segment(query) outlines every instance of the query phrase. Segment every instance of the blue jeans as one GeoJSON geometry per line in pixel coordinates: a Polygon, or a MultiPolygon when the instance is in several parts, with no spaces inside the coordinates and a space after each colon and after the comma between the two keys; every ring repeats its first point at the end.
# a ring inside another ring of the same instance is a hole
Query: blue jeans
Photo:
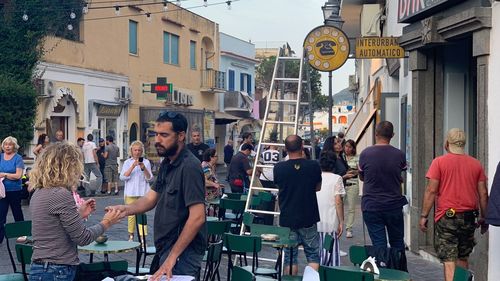
{"type": "MultiPolygon", "coordinates": [[[[203,254],[199,254],[194,251],[191,247],[187,247],[184,251],[179,257],[176,263],[172,272],[173,275],[188,275],[196,278],[194,280],[200,280],[200,273],[203,256],[203,254]]],[[[164,263],[170,252],[171,248],[168,248],[159,253],[160,257],[159,265],[160,267],[164,263]]]]}
{"type": "Polygon", "coordinates": [[[6,191],[6,197],[0,200],[0,243],[2,243],[5,236],[5,231],[4,226],[6,222],[7,215],[9,207],[10,206],[15,221],[24,221],[24,218],[21,206],[21,196],[22,191],[21,190],[17,191],[6,191]]]}
{"type": "Polygon", "coordinates": [[[402,207],[391,210],[381,211],[363,211],[363,218],[367,227],[369,235],[373,245],[379,247],[387,247],[387,237],[388,235],[390,247],[403,250],[405,249],[404,240],[404,223],[402,207]],[[387,230],[387,236],[385,235],[387,230]]]}
{"type": "Polygon", "coordinates": [[[49,264],[32,263],[29,275],[29,281],[70,281],[74,280],[77,266],[49,264]]]}
{"type": "MultiPolygon", "coordinates": [[[[298,244],[302,244],[304,248],[304,252],[308,263],[320,263],[319,248],[320,250],[319,241],[319,234],[317,231],[317,227],[316,222],[313,226],[305,228],[295,229],[291,229],[289,237],[290,240],[297,240],[298,244]]],[[[287,267],[290,263],[290,254],[293,254],[292,261],[292,265],[298,265],[297,255],[298,257],[298,247],[294,247],[292,248],[285,248],[285,260],[284,262],[287,267]]]]}

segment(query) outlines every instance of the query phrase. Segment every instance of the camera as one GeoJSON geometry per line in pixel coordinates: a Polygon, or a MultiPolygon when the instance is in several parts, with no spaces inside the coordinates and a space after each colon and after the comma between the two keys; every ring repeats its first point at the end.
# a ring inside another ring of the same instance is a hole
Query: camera
{"type": "Polygon", "coordinates": [[[144,157],[139,157],[138,162],[142,163],[144,159],[144,157]]]}

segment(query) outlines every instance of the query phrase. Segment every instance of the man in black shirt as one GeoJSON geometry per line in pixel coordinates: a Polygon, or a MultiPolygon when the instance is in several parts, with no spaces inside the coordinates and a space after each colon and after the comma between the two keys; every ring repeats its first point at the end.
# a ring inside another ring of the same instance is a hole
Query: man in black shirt
{"type": "Polygon", "coordinates": [[[253,150],[253,146],[245,143],[241,146],[241,151],[234,155],[230,163],[228,171],[229,182],[231,189],[232,193],[243,193],[244,189],[249,187],[250,184],[249,177],[252,173],[252,169],[250,165],[248,157],[253,150]]]}
{"type": "Polygon", "coordinates": [[[187,147],[198,159],[201,163],[202,162],[203,154],[208,148],[209,150],[209,146],[201,141],[201,134],[199,130],[197,129],[193,129],[191,133],[191,143],[188,144],[187,147]]]}
{"type": "Polygon", "coordinates": [[[124,217],[140,213],[144,213],[156,207],[154,221],[154,234],[156,253],[151,265],[150,271],[154,274],[151,280],[159,280],[162,275],[167,275],[167,279],[171,278],[172,274],[193,276],[198,281],[207,239],[205,220],[205,188],[204,175],[199,162],[186,148],[184,142],[186,138],[187,122],[186,118],[181,114],[173,112],[162,112],[156,121],[155,128],[155,146],[159,156],[164,157],[164,161],[161,164],[158,177],[152,188],[147,194],[131,204],[107,207],[110,209],[117,209],[121,211],[124,217]]]}
{"type": "MultiPolygon", "coordinates": [[[[303,245],[308,264],[317,271],[319,268],[319,236],[317,230],[317,223],[320,219],[316,194],[321,188],[321,170],[318,161],[302,159],[303,146],[302,139],[296,135],[289,135],[285,141],[285,147],[288,153],[289,160],[275,165],[274,170],[274,181],[280,190],[278,195],[280,211],[280,226],[291,227],[290,239],[296,240],[303,245]]],[[[285,272],[289,272],[288,266],[290,251],[293,251],[292,272],[295,276],[298,272],[297,255],[298,254],[297,247],[292,249],[288,248],[285,251],[285,272]]]]}

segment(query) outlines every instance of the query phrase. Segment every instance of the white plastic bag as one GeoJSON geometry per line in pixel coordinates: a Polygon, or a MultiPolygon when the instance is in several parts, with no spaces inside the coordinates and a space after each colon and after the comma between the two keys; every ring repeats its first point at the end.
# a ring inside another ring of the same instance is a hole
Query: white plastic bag
{"type": "Polygon", "coordinates": [[[6,194],[5,193],[5,187],[3,183],[3,178],[4,180],[3,176],[1,179],[0,177],[0,199],[1,199],[5,198],[6,194]]]}

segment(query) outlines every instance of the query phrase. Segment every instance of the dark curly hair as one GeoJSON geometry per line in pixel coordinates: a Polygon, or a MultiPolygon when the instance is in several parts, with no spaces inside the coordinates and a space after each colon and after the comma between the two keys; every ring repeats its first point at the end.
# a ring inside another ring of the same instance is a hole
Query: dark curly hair
{"type": "Polygon", "coordinates": [[[337,158],[335,152],[331,151],[323,151],[322,153],[321,151],[319,162],[321,170],[327,172],[333,172],[335,169],[335,165],[337,158]]]}

